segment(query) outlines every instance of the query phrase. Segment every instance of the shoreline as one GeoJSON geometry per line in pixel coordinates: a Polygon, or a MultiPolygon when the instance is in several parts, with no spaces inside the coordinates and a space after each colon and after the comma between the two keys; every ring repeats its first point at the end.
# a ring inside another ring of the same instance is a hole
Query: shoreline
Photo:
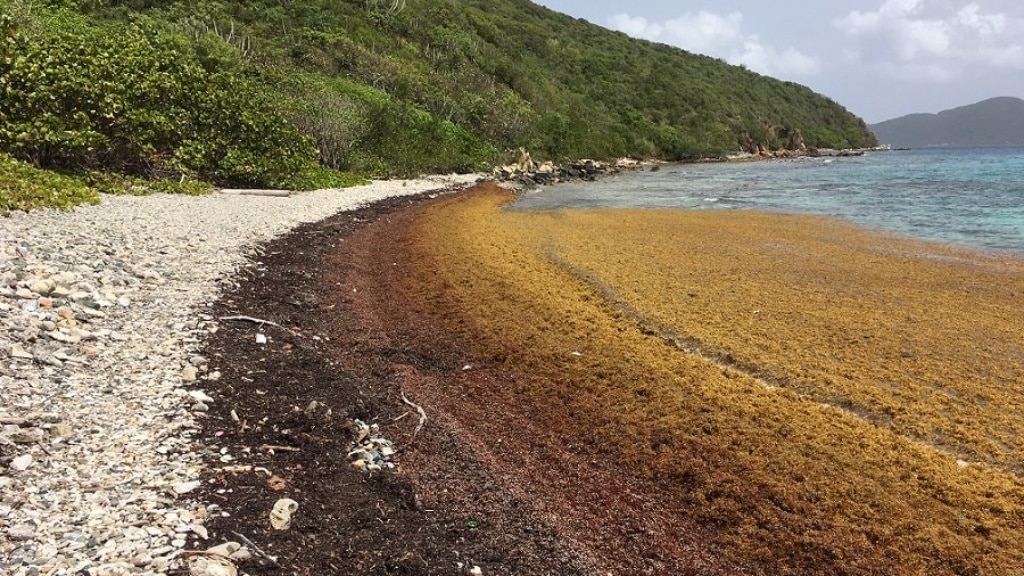
{"type": "MultiPolygon", "coordinates": [[[[5,406],[18,377],[38,368],[64,396],[56,403],[72,436],[25,448],[37,457],[26,470],[0,473],[7,524],[0,527],[14,548],[0,548],[0,566],[20,576],[48,564],[50,552],[87,558],[100,573],[177,573],[183,550],[201,551],[226,541],[237,541],[250,555],[232,560],[250,574],[396,571],[444,575],[479,568],[483,574],[592,574],[598,571],[687,570],[711,574],[757,574],[778,561],[771,554],[726,556],[718,521],[736,518],[733,510],[695,507],[685,494],[705,494],[708,474],[740,503],[756,503],[742,518],[771,518],[771,506],[792,506],[789,494],[773,493],[782,503],[764,504],[746,476],[721,476],[696,461],[692,473],[679,475],[660,446],[685,451],[667,430],[612,416],[584,403],[576,389],[558,389],[558,379],[620,370],[599,365],[610,352],[583,314],[539,315],[536,325],[562,330],[549,381],[534,384],[537,374],[512,362],[519,353],[544,353],[543,340],[488,348],[488,330],[515,328],[547,301],[530,299],[505,327],[490,304],[543,295],[544,286],[503,266],[521,264],[530,252],[512,251],[497,269],[458,253],[475,245],[438,227],[438,245],[450,247],[459,267],[426,266],[424,215],[436,210],[433,222],[471,193],[438,197],[437,179],[413,184],[379,183],[381,195],[408,193],[349,211],[321,207],[294,220],[277,213],[293,199],[189,200],[183,197],[128,199],[108,210],[132,209],[102,227],[94,221],[105,207],[89,208],[90,214],[52,213],[16,217],[32,244],[70,222],[90,230],[69,232],[66,258],[19,254],[0,263],[30,269],[124,266],[126,282],[115,273],[86,300],[67,296],[80,325],[57,328],[84,339],[63,348],[100,347],[89,364],[67,361],[60,367],[15,356],[10,337],[0,334],[11,358],[1,371],[5,406]],[[108,531],[95,532],[95,518],[80,516],[64,527],[51,509],[12,507],[14,493],[48,494],[47,490],[90,508],[130,515],[108,531]],[[363,432],[357,420],[380,427],[368,435],[394,445],[399,473],[359,470],[350,454],[363,432]],[[65,455],[92,454],[91,439],[111,444],[98,452],[121,467],[95,486],[36,476],[42,467],[74,469],[79,478],[107,471],[93,461],[60,462],[65,455]],[[227,249],[208,230],[211,221],[227,224],[209,208],[236,202],[263,210],[240,210],[224,233],[235,238],[227,249]],[[290,529],[272,530],[266,516],[275,501],[287,496],[299,504],[290,529]],[[136,444],[118,443],[118,434],[133,434],[163,420],[171,424],[136,444]],[[496,289],[453,306],[452,294],[494,281],[496,289]],[[633,425],[651,434],[635,437],[638,455],[614,447],[633,425]],[[468,324],[467,308],[482,306],[491,311],[468,324]],[[131,373],[138,368],[158,372],[157,381],[131,373]],[[410,294],[409,279],[430,289],[410,294]],[[234,315],[273,323],[225,320],[234,315]],[[653,476],[643,468],[648,460],[658,464],[653,476]],[[44,541],[54,533],[65,539],[54,545],[44,541]],[[137,209],[151,203],[141,223],[137,209]],[[558,318],[585,324],[567,328],[558,318]],[[181,235],[159,236],[169,226],[181,235]],[[103,236],[107,244],[83,242],[103,236]],[[86,308],[108,314],[93,318],[86,308]],[[192,211],[175,210],[180,200],[192,211]]],[[[885,539],[868,546],[819,550],[861,554],[873,571],[884,568],[885,539]]],[[[664,340],[665,321],[633,325],[631,319],[615,328],[642,339],[664,340]]],[[[985,474],[995,463],[968,459],[943,463],[943,474],[985,474]]],[[[600,302],[622,291],[596,277],[583,302],[600,302]]],[[[985,518],[975,535],[1005,539],[1004,527],[985,518]]],[[[815,543],[797,563],[825,569],[815,543]]],[[[568,259],[559,265],[579,290],[580,271],[568,259]]],[[[715,328],[718,333],[757,333],[757,325],[715,328]]],[[[799,245],[775,241],[790,259],[799,245]]],[[[504,242],[489,231],[486,251],[504,242]]],[[[730,455],[708,443],[706,457],[730,455]]],[[[0,303],[31,301],[5,292],[0,303]]],[[[796,514],[788,520],[801,527],[808,519],[796,514]]],[[[651,385],[647,399],[666,393],[651,385]]],[[[855,409],[840,420],[864,418],[855,409]]],[[[725,354],[736,354],[732,344],[719,345],[725,354]]],[[[804,554],[794,543],[786,552],[804,554]]],[[[715,305],[705,315],[724,313],[715,305]]]]}
{"type": "Polygon", "coordinates": [[[199,448],[191,439],[202,416],[200,394],[188,395],[217,378],[197,352],[199,340],[219,327],[206,308],[251,258],[258,258],[258,245],[295,227],[385,197],[471,184],[476,176],[381,182],[349,189],[298,194],[289,198],[240,197],[217,193],[200,197],[156,195],[143,197],[113,196],[97,206],[14,214],[0,221],[0,308],[0,334],[2,414],[0,493],[0,570],[13,576],[93,570],[97,574],[163,574],[179,565],[183,548],[212,546],[203,527],[205,509],[191,499],[200,473],[199,448]]]}

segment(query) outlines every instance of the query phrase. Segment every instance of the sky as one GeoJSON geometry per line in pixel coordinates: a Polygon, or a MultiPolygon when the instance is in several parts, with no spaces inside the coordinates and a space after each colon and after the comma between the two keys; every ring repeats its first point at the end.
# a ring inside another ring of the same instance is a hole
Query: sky
{"type": "Polygon", "coordinates": [[[635,0],[628,2],[608,0],[535,0],[538,4],[635,37],[668,44],[744,66],[759,73],[803,84],[832,98],[871,124],[912,113],[933,113],[998,96],[1024,97],[1024,3],[1020,0],[846,0],[842,2],[780,0],[757,2],[730,0],[703,1],[635,0]]]}

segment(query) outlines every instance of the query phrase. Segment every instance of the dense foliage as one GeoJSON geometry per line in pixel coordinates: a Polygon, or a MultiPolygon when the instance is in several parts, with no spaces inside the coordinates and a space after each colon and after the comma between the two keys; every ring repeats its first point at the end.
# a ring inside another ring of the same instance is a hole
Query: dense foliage
{"type": "Polygon", "coordinates": [[[0,103],[0,150],[43,167],[63,169],[102,169],[155,176],[194,175],[220,181],[273,186],[298,173],[314,160],[312,147],[298,130],[280,118],[263,87],[212,66],[206,67],[189,42],[146,25],[92,22],[64,11],[21,26],[9,17],[2,22],[0,75],[3,79],[3,99],[0,103]]]}
{"type": "Polygon", "coordinates": [[[790,132],[799,128],[809,146],[841,148],[871,146],[876,142],[864,123],[836,103],[801,86],[772,79],[714,59],[635,39],[548,10],[525,0],[415,0],[404,3],[404,9],[391,9],[396,3],[359,0],[306,0],[299,2],[260,0],[243,3],[171,3],[148,13],[220,34],[248,47],[250,61],[279,69],[300,69],[317,76],[340,77],[371,88],[465,130],[500,149],[526,147],[539,157],[579,157],[652,156],[681,159],[735,152],[749,141],[774,149],[785,146],[790,132]]]}
{"type": "Polygon", "coordinates": [[[525,0],[253,0],[0,0],[3,18],[0,28],[0,151],[40,167],[75,171],[102,170],[143,177],[200,179],[220,183],[297,188],[351,182],[337,171],[383,176],[481,169],[500,160],[502,151],[524,147],[540,158],[641,156],[682,159],[721,155],[754,144],[773,149],[784,147],[796,129],[811,147],[861,147],[876,143],[862,122],[837,104],[799,85],[770,79],[714,59],[639,40],[556,13],[525,0]]]}
{"type": "Polygon", "coordinates": [[[39,169],[14,159],[4,154],[0,154],[0,215],[6,215],[15,210],[29,210],[46,207],[69,208],[82,203],[93,204],[99,202],[99,195],[95,190],[76,179],[53,172],[39,169]]]}

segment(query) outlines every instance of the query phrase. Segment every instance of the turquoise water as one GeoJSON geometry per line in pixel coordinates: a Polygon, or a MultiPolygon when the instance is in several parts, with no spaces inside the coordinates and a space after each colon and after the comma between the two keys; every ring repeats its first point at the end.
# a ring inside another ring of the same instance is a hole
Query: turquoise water
{"type": "Polygon", "coordinates": [[[841,217],[860,224],[892,230],[918,238],[1024,253],[1024,149],[940,149],[930,150],[879,152],[853,158],[815,158],[764,162],[665,166],[658,172],[636,172],[592,183],[566,184],[525,193],[516,204],[516,208],[529,209],[619,207],[707,209],[748,209],[806,213],[841,217]]]}

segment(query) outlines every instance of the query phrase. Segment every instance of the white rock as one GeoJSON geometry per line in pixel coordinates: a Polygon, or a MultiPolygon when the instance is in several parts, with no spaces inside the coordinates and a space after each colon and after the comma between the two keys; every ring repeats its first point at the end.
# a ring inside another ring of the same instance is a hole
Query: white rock
{"type": "Polygon", "coordinates": [[[10,465],[11,468],[16,471],[25,471],[29,469],[33,463],[33,457],[29,454],[24,454],[13,459],[10,465]]]}
{"type": "Polygon", "coordinates": [[[30,283],[29,289],[42,296],[48,296],[53,290],[55,286],[54,283],[48,280],[37,280],[30,283]]]}
{"type": "Polygon", "coordinates": [[[6,532],[7,535],[11,540],[16,541],[30,540],[35,536],[37,529],[37,525],[30,523],[25,523],[9,527],[6,532]]]}
{"type": "Polygon", "coordinates": [[[187,382],[192,382],[196,381],[198,375],[198,371],[196,367],[192,365],[188,365],[183,369],[181,373],[181,377],[182,381],[187,382]]]}
{"type": "Polygon", "coordinates": [[[217,556],[195,556],[189,563],[189,572],[191,576],[237,576],[237,569],[231,560],[225,557],[217,556]]]}
{"type": "Polygon", "coordinates": [[[214,399],[201,390],[193,390],[188,392],[189,396],[191,396],[195,401],[210,404],[214,402],[214,399]]]}
{"type": "Polygon", "coordinates": [[[241,549],[241,545],[237,542],[229,541],[207,549],[206,554],[214,554],[226,557],[229,557],[241,549]]]}
{"type": "Polygon", "coordinates": [[[11,346],[10,353],[12,358],[23,359],[33,359],[33,354],[27,351],[21,346],[18,344],[12,344],[11,346]]]}
{"type": "Polygon", "coordinates": [[[189,493],[195,490],[201,486],[201,481],[191,481],[176,484],[172,487],[175,493],[181,495],[189,493]]]}
{"type": "Polygon", "coordinates": [[[294,500],[285,498],[277,501],[270,512],[270,520],[273,528],[279,530],[287,530],[291,525],[293,514],[298,510],[299,504],[294,500]]]}

